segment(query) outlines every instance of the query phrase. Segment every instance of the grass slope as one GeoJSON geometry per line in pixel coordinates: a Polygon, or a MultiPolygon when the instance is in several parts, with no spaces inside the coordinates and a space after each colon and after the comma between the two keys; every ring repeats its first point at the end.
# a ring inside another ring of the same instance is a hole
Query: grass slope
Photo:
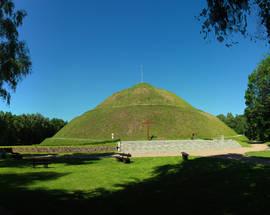
{"type": "Polygon", "coordinates": [[[194,108],[182,99],[167,91],[154,88],[150,85],[146,84],[140,84],[115,94],[110,97],[94,109],[78,117],[73,120],[56,134],[55,137],[74,138],[87,138],[103,140],[111,138],[111,133],[114,133],[116,137],[125,140],[142,140],[147,138],[147,129],[143,122],[149,119],[152,123],[150,127],[150,133],[160,139],[183,139],[190,138],[193,132],[200,138],[213,138],[221,135],[230,136],[235,135],[234,131],[228,127],[216,117],[201,111],[194,108]]]}
{"type": "Polygon", "coordinates": [[[115,146],[118,141],[119,140],[99,140],[89,139],[71,138],[58,138],[52,137],[54,138],[47,138],[38,146],[94,146],[98,145],[98,146],[102,145],[106,146],[110,145],[115,146]]]}
{"type": "Polygon", "coordinates": [[[146,83],[140,83],[130,88],[126,89],[114,94],[107,99],[99,105],[97,106],[98,110],[100,108],[108,108],[123,107],[141,105],[158,105],[175,106],[179,107],[183,109],[194,109],[192,106],[185,101],[174,94],[165,90],[161,89],[158,89],[146,83]]]}

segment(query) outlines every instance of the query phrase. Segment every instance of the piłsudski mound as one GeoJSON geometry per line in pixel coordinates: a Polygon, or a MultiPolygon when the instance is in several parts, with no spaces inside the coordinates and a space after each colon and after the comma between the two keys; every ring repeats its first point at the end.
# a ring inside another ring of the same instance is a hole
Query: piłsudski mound
{"type": "Polygon", "coordinates": [[[116,93],[109,97],[95,108],[75,118],[57,133],[54,137],[69,138],[87,138],[104,140],[111,139],[112,132],[115,139],[128,140],[144,140],[151,136],[154,139],[190,139],[193,135],[197,138],[214,138],[221,135],[228,136],[237,134],[216,117],[210,114],[197,109],[193,107],[188,103],[176,95],[165,90],[156,88],[146,83],[141,83],[116,93]]]}

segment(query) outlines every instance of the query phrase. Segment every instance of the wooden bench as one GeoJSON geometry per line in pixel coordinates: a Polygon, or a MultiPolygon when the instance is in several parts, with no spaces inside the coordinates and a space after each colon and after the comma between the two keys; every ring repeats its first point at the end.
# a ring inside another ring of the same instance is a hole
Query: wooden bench
{"type": "Polygon", "coordinates": [[[45,167],[43,168],[48,168],[48,165],[52,163],[50,159],[46,158],[35,158],[33,159],[32,160],[33,168],[34,168],[38,165],[42,165],[45,167]]]}
{"type": "Polygon", "coordinates": [[[11,155],[13,159],[18,160],[22,160],[23,158],[23,156],[19,153],[14,153],[14,151],[11,155]]]}
{"type": "Polygon", "coordinates": [[[181,152],[182,158],[184,161],[187,161],[189,156],[189,154],[185,152],[181,152]]]}
{"type": "Polygon", "coordinates": [[[125,163],[130,163],[130,160],[131,154],[127,153],[119,153],[114,156],[118,162],[119,161],[125,163]]]}

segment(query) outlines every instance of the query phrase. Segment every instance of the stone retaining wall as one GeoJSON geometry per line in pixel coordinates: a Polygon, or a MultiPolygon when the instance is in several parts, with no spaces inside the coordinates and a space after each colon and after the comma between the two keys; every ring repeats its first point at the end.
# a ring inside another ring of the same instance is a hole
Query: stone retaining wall
{"type": "Polygon", "coordinates": [[[112,146],[104,146],[80,147],[70,147],[66,146],[68,147],[14,147],[1,148],[0,151],[10,151],[11,148],[14,153],[90,153],[109,152],[116,151],[116,147],[112,146]]]}
{"type": "Polygon", "coordinates": [[[121,151],[127,153],[158,153],[163,152],[165,153],[186,151],[187,152],[201,151],[214,150],[219,150],[230,149],[241,148],[241,145],[236,142],[237,141],[229,140],[173,140],[163,141],[155,140],[153,141],[123,141],[121,144],[121,151]]]}

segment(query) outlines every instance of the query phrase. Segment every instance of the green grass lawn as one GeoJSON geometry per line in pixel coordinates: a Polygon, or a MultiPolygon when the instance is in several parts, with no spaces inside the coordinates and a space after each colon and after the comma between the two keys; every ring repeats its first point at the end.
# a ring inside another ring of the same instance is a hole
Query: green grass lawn
{"type": "Polygon", "coordinates": [[[175,163],[179,162],[179,158],[172,157],[170,158],[149,158],[133,159],[134,163],[127,165],[117,162],[113,158],[101,159],[70,159],[62,160],[50,165],[48,169],[44,168],[32,168],[31,163],[27,162],[9,161],[8,162],[2,161],[2,166],[0,162],[0,174],[12,173],[10,172],[20,175],[41,173],[41,175],[45,173],[53,172],[57,175],[61,175],[61,177],[57,177],[53,180],[42,180],[41,178],[33,181],[25,186],[28,189],[37,189],[37,188],[49,190],[63,190],[72,192],[73,191],[87,191],[91,192],[97,189],[103,188],[109,191],[121,189],[115,184],[128,183],[139,180],[143,180],[152,176],[152,171],[154,167],[164,164],[175,163]]]}
{"type": "Polygon", "coordinates": [[[246,137],[242,135],[243,136],[238,136],[230,137],[226,138],[225,136],[225,139],[231,139],[236,141],[243,147],[249,147],[252,145],[249,143],[249,139],[246,137]]]}
{"type": "Polygon", "coordinates": [[[140,214],[144,212],[153,213],[159,212],[164,213],[172,212],[176,213],[199,214],[265,214],[269,213],[270,189],[270,166],[216,158],[194,158],[185,163],[178,157],[164,157],[162,158],[133,158],[131,164],[120,163],[111,158],[107,158],[91,160],[84,159],[78,160],[60,160],[51,165],[48,169],[42,167],[38,168],[32,168],[31,163],[18,161],[10,161],[0,160],[0,208],[8,209],[19,214],[75,214],[117,214],[125,213],[140,214]]]}
{"type": "Polygon", "coordinates": [[[246,153],[246,155],[254,157],[255,157],[270,158],[270,150],[268,151],[264,151],[254,152],[250,152],[246,153]]]}

